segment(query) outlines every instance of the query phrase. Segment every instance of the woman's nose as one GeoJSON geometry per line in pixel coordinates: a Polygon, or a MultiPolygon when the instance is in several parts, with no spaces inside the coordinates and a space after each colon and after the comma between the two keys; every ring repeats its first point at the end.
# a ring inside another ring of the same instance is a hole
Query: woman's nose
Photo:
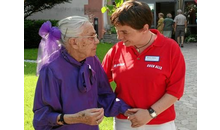
{"type": "Polygon", "coordinates": [[[95,42],[95,44],[99,44],[100,41],[99,40],[96,36],[94,40],[95,42]]]}

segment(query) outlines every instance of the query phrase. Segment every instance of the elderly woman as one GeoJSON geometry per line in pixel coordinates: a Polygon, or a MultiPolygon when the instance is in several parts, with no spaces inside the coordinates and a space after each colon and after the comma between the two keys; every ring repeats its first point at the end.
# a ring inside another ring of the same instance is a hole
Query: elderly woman
{"type": "Polygon", "coordinates": [[[47,129],[68,130],[98,130],[98,124],[102,121],[104,116],[115,116],[121,113],[123,114],[129,107],[121,100],[117,99],[110,86],[106,75],[96,55],[96,51],[99,40],[97,39],[97,35],[92,25],[87,18],[76,16],[71,16],[59,21],[58,27],[51,27],[51,23],[49,21],[44,23],[40,29],[39,34],[43,37],[39,47],[37,73],[39,76],[36,89],[33,108],[34,114],[33,124],[35,129],[43,130],[47,129]]]}
{"type": "Polygon", "coordinates": [[[164,17],[163,19],[164,15],[163,13],[158,13],[158,19],[159,17],[157,28],[160,33],[163,33],[163,27],[164,17]]]}
{"type": "Polygon", "coordinates": [[[163,34],[166,38],[167,37],[171,38],[173,29],[174,21],[173,21],[171,13],[168,13],[167,16],[168,17],[164,19],[163,26],[163,34]]]}

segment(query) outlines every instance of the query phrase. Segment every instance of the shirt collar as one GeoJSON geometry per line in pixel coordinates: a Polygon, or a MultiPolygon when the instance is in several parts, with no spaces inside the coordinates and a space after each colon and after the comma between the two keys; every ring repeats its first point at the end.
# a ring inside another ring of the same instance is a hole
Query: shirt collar
{"type": "Polygon", "coordinates": [[[66,49],[67,48],[62,47],[61,49],[61,53],[64,59],[71,64],[77,66],[82,66],[82,65],[86,60],[87,59],[83,60],[85,61],[79,62],[76,60],[71,56],[69,54],[66,49]]]}
{"type": "Polygon", "coordinates": [[[156,35],[157,35],[157,37],[152,44],[154,45],[152,46],[158,46],[159,47],[163,45],[163,41],[162,40],[164,36],[156,29],[150,29],[150,31],[156,35]]]}

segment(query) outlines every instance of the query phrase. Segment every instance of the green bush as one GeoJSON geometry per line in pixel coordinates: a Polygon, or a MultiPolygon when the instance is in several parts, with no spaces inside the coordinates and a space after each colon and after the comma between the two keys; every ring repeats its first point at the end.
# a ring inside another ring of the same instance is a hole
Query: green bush
{"type": "Polygon", "coordinates": [[[185,42],[188,43],[197,42],[197,34],[192,34],[190,35],[185,38],[185,42]]]}
{"type": "Polygon", "coordinates": [[[116,34],[116,30],[114,26],[111,26],[111,34],[116,34]]]}

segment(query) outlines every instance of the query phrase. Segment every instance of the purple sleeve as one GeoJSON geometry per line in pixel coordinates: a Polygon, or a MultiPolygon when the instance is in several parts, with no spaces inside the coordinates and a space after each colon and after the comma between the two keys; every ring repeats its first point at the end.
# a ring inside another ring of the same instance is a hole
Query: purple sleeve
{"type": "Polygon", "coordinates": [[[57,126],[56,119],[57,121],[57,116],[60,114],[57,112],[61,111],[61,106],[59,98],[60,97],[59,90],[59,86],[57,81],[52,72],[49,68],[45,68],[41,70],[38,80],[35,92],[34,105],[33,109],[34,115],[33,124],[35,129],[50,129],[54,126],[57,126]]]}
{"type": "Polygon", "coordinates": [[[116,116],[121,113],[122,114],[124,114],[127,109],[130,108],[123,100],[116,98],[116,96],[111,87],[108,81],[108,80],[107,76],[98,59],[97,59],[98,61],[96,67],[97,67],[96,69],[100,71],[96,71],[98,79],[98,95],[99,95],[98,99],[99,107],[103,107],[104,109],[105,116],[109,117],[116,116]]]}

